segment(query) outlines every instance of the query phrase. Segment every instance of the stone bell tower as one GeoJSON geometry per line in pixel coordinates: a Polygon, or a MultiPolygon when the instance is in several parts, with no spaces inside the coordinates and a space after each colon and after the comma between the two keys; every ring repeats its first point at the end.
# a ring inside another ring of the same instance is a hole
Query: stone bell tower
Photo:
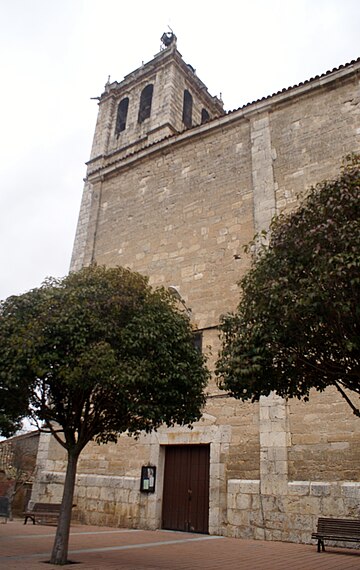
{"type": "Polygon", "coordinates": [[[105,86],[105,90],[99,99],[99,111],[91,155],[90,164],[109,155],[116,159],[121,155],[135,152],[141,148],[192,126],[200,124],[224,113],[221,101],[216,97],[212,97],[204,84],[197,76],[193,67],[185,63],[177,49],[176,36],[171,33],[162,35],[163,48],[153,59],[128,75],[120,82],[108,82],[105,86]]]}
{"type": "Polygon", "coordinates": [[[224,114],[222,100],[210,95],[205,85],[197,76],[193,67],[185,63],[177,48],[176,36],[172,32],[162,34],[162,48],[151,61],[143,65],[128,75],[120,82],[107,82],[105,89],[99,98],[99,110],[88,168],[70,269],[77,270],[91,262],[92,258],[85,254],[86,244],[89,250],[89,238],[88,231],[93,200],[94,187],[91,182],[95,176],[106,175],[126,157],[146,151],[152,144],[224,114]]]}

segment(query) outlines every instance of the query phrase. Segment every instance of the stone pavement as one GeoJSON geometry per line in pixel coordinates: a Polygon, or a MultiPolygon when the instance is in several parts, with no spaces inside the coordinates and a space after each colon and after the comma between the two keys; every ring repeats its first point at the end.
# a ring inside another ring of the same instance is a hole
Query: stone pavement
{"type": "MultiPolygon", "coordinates": [[[[69,560],[80,564],[68,566],[85,570],[196,570],[200,569],[217,570],[360,570],[360,550],[334,548],[328,547],[325,553],[317,553],[315,544],[309,545],[224,538],[216,536],[192,534],[160,530],[156,531],[148,531],[89,526],[74,524],[71,530],[69,560]]],[[[0,570],[55,570],[58,566],[44,564],[49,558],[55,532],[55,526],[24,524],[20,519],[0,525],[0,570]]]]}

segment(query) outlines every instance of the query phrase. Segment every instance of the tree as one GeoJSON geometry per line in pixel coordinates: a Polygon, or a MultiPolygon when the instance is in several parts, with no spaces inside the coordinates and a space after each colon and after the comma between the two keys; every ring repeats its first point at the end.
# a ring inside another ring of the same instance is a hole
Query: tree
{"type": "Polygon", "coordinates": [[[189,425],[200,417],[202,407],[205,401],[204,390],[208,377],[203,357],[194,345],[192,331],[188,317],[176,308],[174,300],[165,289],[152,289],[145,277],[126,269],[92,266],[59,280],[50,278],[41,287],[23,295],[10,297],[0,305],[0,385],[26,391],[31,416],[42,422],[42,429],[48,429],[67,453],[67,466],[62,504],[51,560],[55,564],[63,564],[67,562],[68,541],[76,471],[79,455],[90,440],[100,443],[115,442],[118,435],[125,432],[136,436],[143,430],[147,433],[161,425],[189,425]]]}
{"type": "MultiPolygon", "coordinates": [[[[14,349],[7,342],[0,345],[0,435],[7,438],[11,436],[16,432],[22,428],[22,419],[29,414],[29,396],[28,387],[17,385],[15,379],[9,374],[6,382],[3,381],[1,369],[1,361],[9,359],[14,355],[14,349]]],[[[10,323],[1,320],[0,325],[1,333],[0,344],[4,338],[11,339],[13,333],[10,323]]],[[[1,305],[0,307],[0,319],[1,317],[1,305]]]]}
{"type": "Polygon", "coordinates": [[[358,400],[353,398],[360,393],[360,157],[351,156],[336,180],[324,182],[312,188],[300,206],[292,213],[275,218],[272,223],[269,244],[258,247],[253,256],[251,269],[240,282],[242,294],[236,313],[223,317],[221,326],[222,344],[216,371],[220,387],[236,398],[255,401],[273,391],[282,396],[308,400],[310,388],[322,391],[329,386],[335,386],[355,415],[360,416],[358,400]]]}

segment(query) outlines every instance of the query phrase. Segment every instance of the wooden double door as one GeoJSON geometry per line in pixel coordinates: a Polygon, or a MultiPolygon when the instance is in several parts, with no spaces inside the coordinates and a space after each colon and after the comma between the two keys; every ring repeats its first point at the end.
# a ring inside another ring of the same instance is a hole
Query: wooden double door
{"type": "Polygon", "coordinates": [[[208,533],[209,503],[209,479],[210,445],[170,445],[165,447],[165,462],[163,496],[162,523],[162,528],[181,531],[201,533],[208,533]]]}

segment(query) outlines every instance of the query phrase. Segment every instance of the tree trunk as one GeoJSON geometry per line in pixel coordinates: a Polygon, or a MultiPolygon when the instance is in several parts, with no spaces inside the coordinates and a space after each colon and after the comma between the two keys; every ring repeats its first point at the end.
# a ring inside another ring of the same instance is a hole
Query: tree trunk
{"type": "Polygon", "coordinates": [[[64,488],[62,502],[56,534],[50,561],[53,564],[63,565],[67,563],[68,547],[72,510],[74,490],[77,465],[79,454],[75,454],[68,450],[68,461],[64,485],[64,488]]]}
{"type": "Polygon", "coordinates": [[[13,521],[13,514],[12,505],[16,492],[16,482],[14,482],[13,487],[8,493],[9,503],[9,521],[13,521]]]}

